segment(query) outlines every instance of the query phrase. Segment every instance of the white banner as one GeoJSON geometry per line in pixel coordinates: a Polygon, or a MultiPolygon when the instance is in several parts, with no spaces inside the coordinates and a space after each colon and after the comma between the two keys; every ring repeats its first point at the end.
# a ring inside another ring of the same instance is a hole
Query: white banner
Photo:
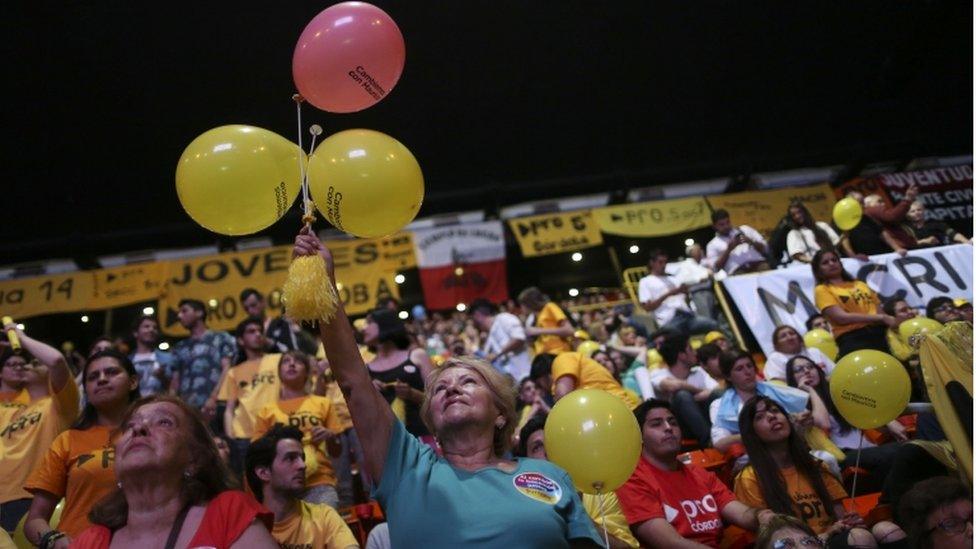
{"type": "Polygon", "coordinates": [[[417,263],[420,268],[427,268],[505,260],[505,244],[504,233],[501,221],[489,221],[487,222],[455,225],[430,229],[414,230],[414,241],[417,263]]]}
{"type": "MultiPolygon", "coordinates": [[[[911,306],[923,309],[930,299],[940,296],[973,300],[973,249],[972,245],[958,244],[949,246],[911,251],[905,258],[894,253],[872,256],[870,262],[863,262],[853,259],[843,259],[844,268],[858,279],[865,281],[877,293],[883,302],[892,298],[905,299],[911,306]]],[[[773,353],[772,334],[778,325],[790,325],[798,329],[801,334],[805,332],[805,321],[818,311],[814,301],[814,281],[811,267],[803,265],[756,274],[732,276],[722,281],[725,289],[738,308],[745,322],[766,355],[773,353]]]]}

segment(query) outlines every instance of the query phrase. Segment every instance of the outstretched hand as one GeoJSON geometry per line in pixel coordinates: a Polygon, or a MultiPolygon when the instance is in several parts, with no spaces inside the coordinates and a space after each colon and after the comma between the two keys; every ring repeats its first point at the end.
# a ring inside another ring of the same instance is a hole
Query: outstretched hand
{"type": "Polygon", "coordinates": [[[334,280],[334,262],[331,253],[314,232],[309,225],[305,225],[300,231],[295,240],[295,245],[293,249],[293,257],[320,255],[325,260],[328,275],[334,280]]]}

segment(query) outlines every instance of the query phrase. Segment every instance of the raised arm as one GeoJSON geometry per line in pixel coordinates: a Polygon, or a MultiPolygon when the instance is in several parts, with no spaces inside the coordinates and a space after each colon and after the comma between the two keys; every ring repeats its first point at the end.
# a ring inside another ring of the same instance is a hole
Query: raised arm
{"type": "MultiPolygon", "coordinates": [[[[383,470],[395,418],[390,407],[373,384],[360,354],[351,325],[341,303],[339,303],[335,317],[330,323],[319,322],[321,338],[331,368],[346,401],[363,449],[366,469],[370,476],[378,482],[383,470]]],[[[325,262],[331,285],[335,285],[334,266],[331,254],[314,233],[305,227],[296,238],[294,252],[295,256],[320,256],[325,262]]]]}
{"type": "Polygon", "coordinates": [[[67,382],[72,382],[72,376],[66,360],[62,353],[50,345],[34,339],[27,335],[14,324],[8,324],[3,328],[7,331],[13,330],[17,333],[23,349],[49,368],[49,374],[50,386],[54,393],[60,392],[67,382]]]}

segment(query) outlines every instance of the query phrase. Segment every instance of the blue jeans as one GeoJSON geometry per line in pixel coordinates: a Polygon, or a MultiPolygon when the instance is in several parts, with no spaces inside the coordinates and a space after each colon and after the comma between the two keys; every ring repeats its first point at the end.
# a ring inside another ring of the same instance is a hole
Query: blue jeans
{"type": "Polygon", "coordinates": [[[673,318],[664,326],[659,328],[670,331],[686,336],[700,334],[719,329],[718,323],[713,319],[701,316],[696,316],[688,310],[677,310],[673,318]]]}

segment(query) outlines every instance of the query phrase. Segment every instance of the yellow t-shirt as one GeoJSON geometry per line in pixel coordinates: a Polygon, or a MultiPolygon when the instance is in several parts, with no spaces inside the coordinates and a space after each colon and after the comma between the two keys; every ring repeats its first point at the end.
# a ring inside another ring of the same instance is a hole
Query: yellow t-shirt
{"type": "MultiPolygon", "coordinates": [[[[876,293],[867,286],[863,281],[846,281],[840,284],[818,284],[815,288],[815,298],[816,306],[822,311],[832,306],[838,306],[844,311],[854,314],[876,314],[879,303],[879,299],[876,293]]],[[[845,333],[870,325],[866,323],[857,323],[840,325],[831,323],[832,330],[835,338],[845,333]]]]}
{"type": "Polygon", "coordinates": [[[231,436],[235,438],[250,438],[253,433],[255,416],[264,406],[277,400],[279,389],[278,367],[281,354],[265,354],[261,359],[246,361],[229,369],[218,392],[218,399],[227,401],[233,398],[238,401],[234,412],[231,436]]]}
{"type": "MultiPolygon", "coordinates": [[[[837,479],[828,472],[825,467],[821,466],[821,475],[832,502],[824,504],[806,478],[800,476],[794,466],[780,470],[794,507],[794,515],[807,523],[815,533],[820,534],[833,524],[829,509],[825,509],[825,505],[832,505],[847,497],[847,493],[837,479]]],[[[755,508],[766,508],[768,504],[764,500],[754,468],[750,465],[745,468],[735,480],[735,493],[740,502],[755,508]]]]}
{"type": "Polygon", "coordinates": [[[606,531],[630,547],[639,547],[639,543],[630,530],[628,522],[622,510],[618,498],[612,491],[602,495],[603,501],[603,513],[600,513],[599,496],[590,494],[582,494],[582,504],[588,516],[595,522],[598,533],[602,535],[602,531],[605,519],[606,531]]]}
{"type": "Polygon", "coordinates": [[[29,491],[43,490],[65,500],[58,528],[73,538],[90,526],[87,516],[94,504],[113,490],[116,486],[114,467],[115,452],[110,439],[111,427],[95,426],[84,430],[71,429],[60,434],[53,442],[40,463],[27,480],[24,488],[29,491]]]}
{"type": "Polygon", "coordinates": [[[572,376],[576,381],[576,389],[599,389],[615,395],[626,403],[631,410],[640,404],[639,399],[634,399],[616,380],[605,367],[590,358],[583,356],[578,352],[565,352],[559,354],[553,362],[552,367],[553,393],[559,379],[564,376],[572,376]]]}
{"type": "Polygon", "coordinates": [[[276,424],[295,426],[302,431],[306,457],[306,487],[325,485],[335,486],[336,482],[334,471],[329,458],[324,449],[325,444],[312,444],[312,432],[314,427],[321,426],[339,434],[350,427],[338,417],[329,397],[310,395],[302,397],[279,401],[265,406],[256,416],[255,431],[251,439],[259,438],[276,424]]]}
{"type": "Polygon", "coordinates": [[[0,487],[0,503],[5,503],[13,500],[32,497],[29,493],[22,488],[31,471],[54,440],[61,432],[67,429],[77,416],[79,399],[77,386],[70,377],[58,393],[37,399],[16,411],[0,423],[0,487]]]}
{"type": "Polygon", "coordinates": [[[299,511],[280,522],[276,522],[273,528],[272,535],[282,549],[344,549],[350,547],[359,547],[358,542],[349,528],[336,510],[325,504],[313,504],[303,501],[298,501],[299,511]]]}
{"type": "MultiPolygon", "coordinates": [[[[572,350],[569,342],[564,338],[552,335],[544,335],[536,338],[533,345],[535,354],[540,354],[544,353],[555,354],[572,350]]],[[[534,327],[543,328],[558,328],[561,322],[567,318],[560,307],[554,303],[548,302],[536,316],[534,327]]]]}

